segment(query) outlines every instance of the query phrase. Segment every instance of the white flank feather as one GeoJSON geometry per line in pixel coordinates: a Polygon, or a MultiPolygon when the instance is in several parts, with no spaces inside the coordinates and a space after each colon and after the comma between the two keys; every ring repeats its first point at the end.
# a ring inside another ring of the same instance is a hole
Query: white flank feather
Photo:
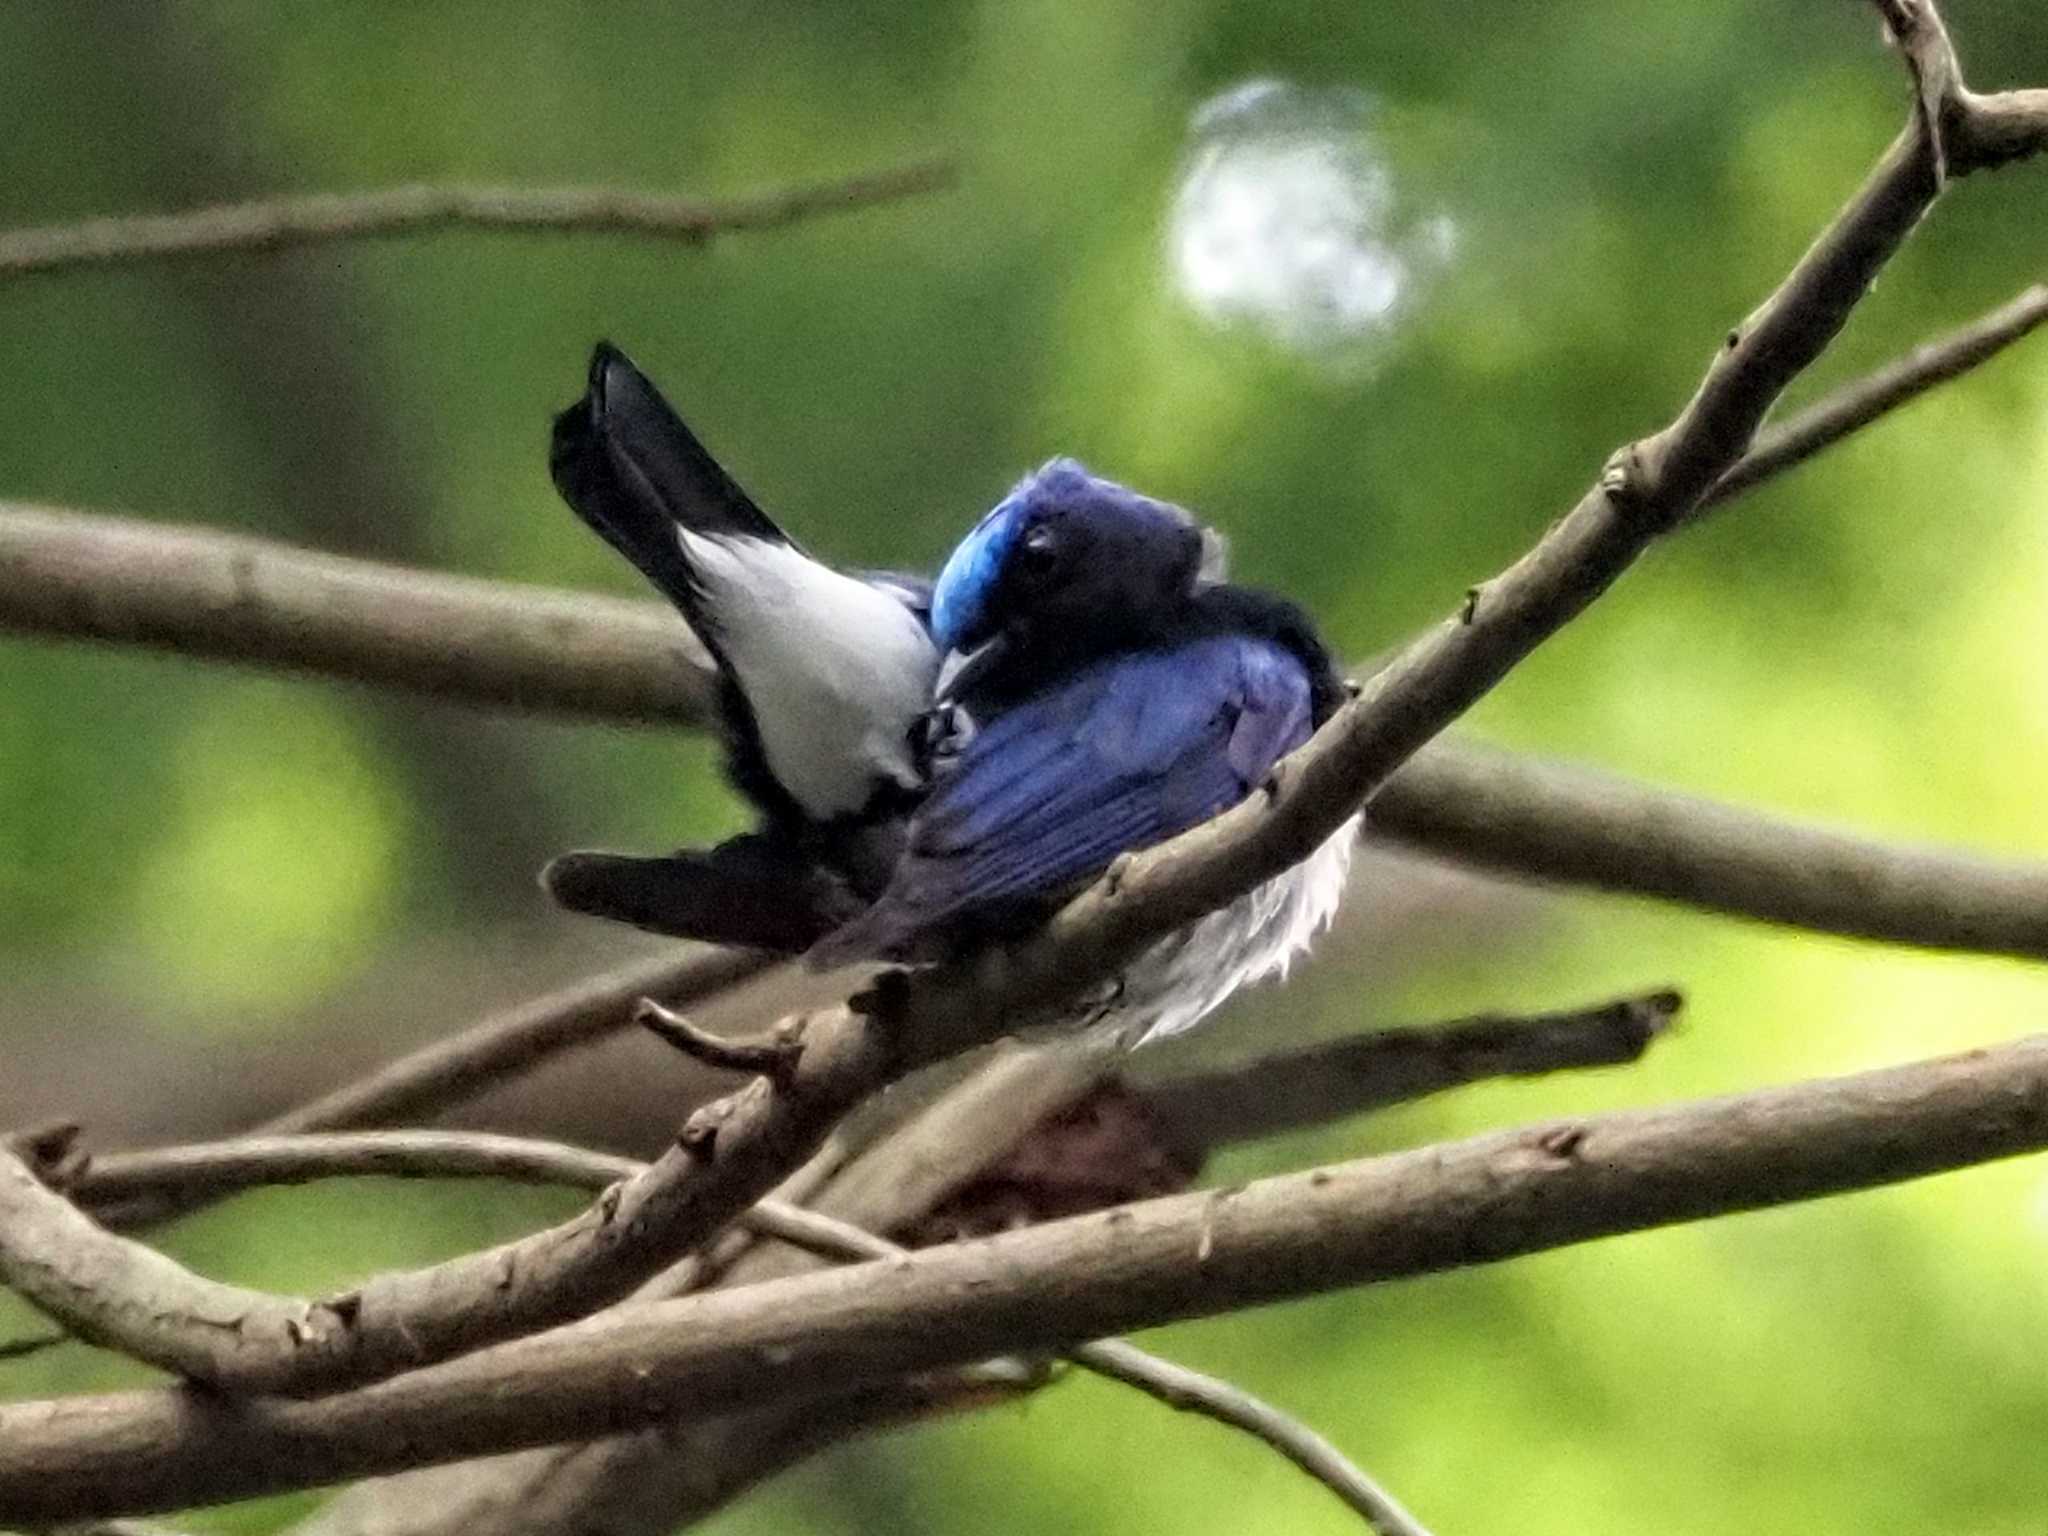
{"type": "Polygon", "coordinates": [[[1172,1037],[1193,1027],[1243,986],[1271,977],[1284,978],[1291,963],[1333,919],[1342,897],[1363,818],[1356,814],[1302,862],[1230,904],[1162,940],[1131,963],[1106,1023],[1131,1035],[1133,1047],[1172,1037]]]}
{"type": "Polygon", "coordinates": [[[677,529],[684,553],[701,580],[723,651],[754,714],[768,768],[808,815],[820,819],[861,810],[879,778],[913,789],[919,782],[908,744],[909,728],[930,702],[939,659],[921,623],[898,596],[814,561],[789,545],[743,537],[719,537],[677,529]]]}

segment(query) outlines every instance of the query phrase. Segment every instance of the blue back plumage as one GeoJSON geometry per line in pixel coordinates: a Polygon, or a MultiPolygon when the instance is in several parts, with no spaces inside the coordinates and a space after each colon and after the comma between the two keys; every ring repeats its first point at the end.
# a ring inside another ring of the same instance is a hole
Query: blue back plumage
{"type": "Polygon", "coordinates": [[[1301,657],[1269,638],[1220,632],[1102,657],[987,722],[969,742],[913,819],[908,844],[882,901],[820,949],[821,964],[875,954],[914,959],[947,938],[963,916],[1004,915],[1057,896],[1103,869],[1120,853],[1161,842],[1238,802],[1313,731],[1313,684],[1301,657]]]}

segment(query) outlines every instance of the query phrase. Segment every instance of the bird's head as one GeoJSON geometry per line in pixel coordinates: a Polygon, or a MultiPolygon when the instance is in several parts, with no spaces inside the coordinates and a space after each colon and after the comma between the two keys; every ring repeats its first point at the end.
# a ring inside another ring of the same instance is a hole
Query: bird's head
{"type": "Polygon", "coordinates": [[[1074,646],[1142,631],[1150,621],[1180,605],[1202,577],[1220,577],[1221,543],[1184,511],[1091,474],[1075,460],[1054,459],[1022,482],[958,544],[937,579],[932,596],[932,633],[942,652],[966,653],[1004,634],[1026,631],[1074,646]]]}

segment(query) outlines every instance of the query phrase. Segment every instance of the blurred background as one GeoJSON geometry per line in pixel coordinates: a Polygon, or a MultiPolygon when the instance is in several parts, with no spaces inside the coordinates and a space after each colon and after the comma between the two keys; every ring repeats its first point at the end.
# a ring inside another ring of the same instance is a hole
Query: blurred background
{"type": "MultiPolygon", "coordinates": [[[[545,432],[600,335],[629,349],[761,502],[822,554],[859,564],[926,568],[1023,471],[1056,452],[1194,508],[1233,537],[1236,573],[1306,603],[1340,654],[1362,658],[1444,613],[1575,500],[1611,448],[1669,418],[1727,328],[1771,287],[1899,128],[1907,95],[1866,6],[1735,0],[1377,7],[1342,4],[571,4],[32,3],[0,7],[0,226],[431,179],[733,194],[949,154],[962,168],[954,190],[697,249],[631,240],[451,234],[0,283],[0,497],[127,513],[484,575],[637,594],[636,580],[553,497],[545,432]]],[[[550,912],[532,872],[568,845],[668,848],[743,824],[705,740],[499,715],[133,653],[6,639],[0,660],[0,1126],[75,1114],[101,1146],[225,1131],[541,987],[657,946],[550,912]]],[[[1442,1532],[2041,1531],[2048,1508],[2048,1182],[2030,1162],[1167,1330],[1148,1342],[1272,1398],[1333,1436],[1442,1532]]],[[[1474,712],[1473,735],[1884,836],[2048,856],[2048,342],[2034,340],[1665,546],[1474,712]]],[[[1205,1176],[1220,1182],[1537,1117],[1740,1089],[1942,1053],[2040,1028],[2048,977],[2018,963],[1897,952],[1369,858],[1341,928],[1285,995],[1249,994],[1185,1049],[1189,1059],[1474,1009],[1559,1007],[1670,981],[1691,997],[1683,1030],[1632,1069],[1485,1088],[1227,1154],[1205,1176]]],[[[1353,1528],[1333,1499],[1248,1442],[1107,1385],[1075,1380],[1024,1404],[837,1449],[715,1519],[713,1531],[1307,1532],[1353,1528]]],[[[572,1208],[567,1194],[360,1183],[250,1196],[174,1228],[170,1249],[215,1276],[313,1292],[515,1233],[572,1208]]],[[[2037,165],[1961,185],[1898,259],[1799,399],[1849,378],[2041,278],[2048,181],[2037,165]]],[[[468,1115],[645,1152],[673,1128],[672,1058],[622,1038],[468,1115]]],[[[2036,0],[1952,0],[1946,12],[1976,87],[2048,81],[2048,31],[2036,0]]],[[[113,1361],[70,1347],[0,1366],[0,1395],[27,1396],[134,1379],[113,1361]]],[[[194,1517],[199,1529],[264,1531],[311,1506],[312,1494],[194,1517]]],[[[0,1336],[33,1325],[0,1299],[0,1336]]]]}

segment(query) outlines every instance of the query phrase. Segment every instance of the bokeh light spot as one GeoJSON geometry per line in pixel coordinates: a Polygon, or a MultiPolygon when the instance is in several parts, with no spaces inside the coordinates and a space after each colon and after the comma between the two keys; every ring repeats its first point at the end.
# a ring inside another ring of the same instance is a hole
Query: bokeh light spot
{"type": "Polygon", "coordinates": [[[1312,90],[1261,78],[1235,86],[1206,102],[1191,118],[1189,149],[1170,218],[1168,250],[1174,285],[1192,308],[1216,325],[1247,325],[1289,350],[1347,369],[1374,363],[1458,247],[1458,230],[1448,213],[1418,204],[1398,177],[1369,96],[1354,90],[1312,90]]]}

